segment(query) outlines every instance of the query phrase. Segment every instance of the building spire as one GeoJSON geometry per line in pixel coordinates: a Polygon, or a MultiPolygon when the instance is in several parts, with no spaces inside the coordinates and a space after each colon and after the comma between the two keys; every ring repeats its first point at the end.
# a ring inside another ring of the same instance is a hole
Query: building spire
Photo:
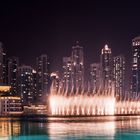
{"type": "Polygon", "coordinates": [[[105,50],[106,50],[110,49],[109,48],[107,44],[105,44],[105,48],[104,46],[105,50]]]}

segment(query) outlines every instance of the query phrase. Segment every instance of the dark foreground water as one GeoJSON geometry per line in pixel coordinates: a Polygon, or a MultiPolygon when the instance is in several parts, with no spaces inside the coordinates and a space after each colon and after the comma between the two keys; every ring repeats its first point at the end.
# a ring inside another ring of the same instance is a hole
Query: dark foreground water
{"type": "Polygon", "coordinates": [[[47,122],[26,122],[12,121],[14,122],[8,121],[4,121],[0,120],[0,140],[140,140],[140,119],[138,118],[133,119],[117,120],[117,121],[110,119],[104,121],[103,119],[98,118],[98,120],[90,121],[86,122],[86,117],[82,122],[81,120],[76,118],[78,120],[74,121],[67,121],[67,118],[62,121],[60,118],[58,122],[56,118],[53,118],[51,121],[47,122]]]}

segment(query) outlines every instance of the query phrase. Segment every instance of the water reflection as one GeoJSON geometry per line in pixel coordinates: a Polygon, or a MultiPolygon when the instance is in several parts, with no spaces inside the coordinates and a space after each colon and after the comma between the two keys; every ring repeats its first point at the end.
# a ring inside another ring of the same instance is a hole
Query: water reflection
{"type": "Polygon", "coordinates": [[[98,122],[65,122],[67,121],[59,122],[55,121],[47,123],[35,122],[28,122],[12,121],[14,122],[6,121],[0,121],[0,140],[27,140],[25,139],[32,140],[40,140],[38,139],[45,140],[62,140],[66,139],[70,140],[77,139],[86,139],[88,140],[93,139],[97,140],[102,139],[100,140],[109,139],[116,140],[124,138],[124,137],[128,139],[131,138],[131,140],[134,139],[140,139],[140,120],[139,118],[137,119],[132,119],[120,121],[116,121],[110,120],[112,121],[98,122]]]}
{"type": "Polygon", "coordinates": [[[5,121],[1,121],[0,124],[0,136],[3,137],[14,135],[15,135],[15,136],[20,134],[21,132],[21,126],[19,122],[13,122],[5,121]]]}
{"type": "Polygon", "coordinates": [[[46,123],[40,123],[28,122],[12,121],[0,121],[0,140],[26,140],[28,136],[30,140],[30,137],[34,138],[33,137],[33,136],[40,135],[48,135],[47,132],[47,128],[46,123]]]}
{"type": "Polygon", "coordinates": [[[48,126],[49,129],[48,129],[50,137],[50,139],[54,139],[56,138],[57,140],[58,136],[61,136],[61,138],[68,138],[72,137],[75,138],[88,136],[89,137],[95,136],[93,137],[101,136],[99,137],[105,136],[111,138],[112,140],[115,134],[115,122],[107,122],[97,123],[93,123],[87,122],[89,123],[50,123],[48,126]]]}

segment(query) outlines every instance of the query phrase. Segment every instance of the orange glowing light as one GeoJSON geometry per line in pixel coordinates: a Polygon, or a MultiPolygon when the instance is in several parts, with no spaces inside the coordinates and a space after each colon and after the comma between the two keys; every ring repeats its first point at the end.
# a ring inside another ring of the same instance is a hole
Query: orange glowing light
{"type": "Polygon", "coordinates": [[[5,92],[10,91],[11,87],[12,86],[0,86],[0,92],[5,92]]]}

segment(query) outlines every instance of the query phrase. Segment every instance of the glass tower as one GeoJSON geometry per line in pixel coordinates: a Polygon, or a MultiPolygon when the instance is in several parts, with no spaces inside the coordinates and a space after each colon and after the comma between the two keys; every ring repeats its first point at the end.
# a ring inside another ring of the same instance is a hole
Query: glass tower
{"type": "Polygon", "coordinates": [[[37,69],[36,67],[37,71],[37,89],[38,99],[42,101],[43,101],[43,98],[45,102],[46,97],[45,99],[45,97],[48,95],[50,87],[50,64],[48,60],[48,56],[45,54],[42,55],[37,58],[37,69]]]}
{"type": "Polygon", "coordinates": [[[132,92],[131,96],[136,99],[140,94],[140,35],[139,37],[135,37],[132,41],[132,76],[131,91],[132,92]]]}
{"type": "Polygon", "coordinates": [[[125,93],[125,83],[124,85],[125,81],[125,59],[123,55],[120,55],[113,58],[113,73],[115,88],[115,93],[116,97],[118,97],[120,99],[124,99],[125,93]]]}
{"type": "Polygon", "coordinates": [[[76,45],[72,47],[72,57],[71,55],[72,59],[71,57],[72,61],[72,82],[74,87],[74,91],[82,90],[84,86],[84,58],[83,47],[79,45],[79,42],[76,42],[76,45]]]}
{"type": "Polygon", "coordinates": [[[103,49],[101,51],[101,56],[100,60],[101,64],[101,69],[102,81],[101,86],[102,84],[102,88],[110,88],[112,80],[112,67],[113,69],[112,62],[112,55],[111,48],[108,47],[108,45],[105,45],[103,49]]]}

